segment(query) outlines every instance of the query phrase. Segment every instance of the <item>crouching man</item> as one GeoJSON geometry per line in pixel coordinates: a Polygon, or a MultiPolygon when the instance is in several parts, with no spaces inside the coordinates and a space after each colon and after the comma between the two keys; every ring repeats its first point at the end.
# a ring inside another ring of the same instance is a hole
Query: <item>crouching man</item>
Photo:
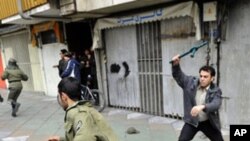
{"type": "Polygon", "coordinates": [[[178,54],[172,58],[173,63],[172,64],[172,73],[174,78],[178,84],[183,90],[184,104],[184,121],[185,123],[182,129],[179,137],[179,141],[188,141],[192,140],[196,133],[199,131],[203,132],[211,141],[223,141],[222,134],[220,130],[221,129],[219,113],[219,109],[221,105],[222,99],[222,93],[220,88],[213,83],[216,73],[214,68],[210,66],[204,66],[200,68],[199,73],[200,78],[192,77],[194,76],[189,76],[182,72],[180,65],[180,59],[178,54]]]}
{"type": "Polygon", "coordinates": [[[107,123],[102,115],[96,110],[91,106],[90,102],[81,100],[81,83],[75,78],[71,77],[67,77],[63,79],[62,79],[58,85],[58,102],[61,107],[66,111],[64,120],[65,126],[65,137],[53,136],[48,139],[48,141],[118,141],[118,139],[114,133],[112,129],[107,123]]]}

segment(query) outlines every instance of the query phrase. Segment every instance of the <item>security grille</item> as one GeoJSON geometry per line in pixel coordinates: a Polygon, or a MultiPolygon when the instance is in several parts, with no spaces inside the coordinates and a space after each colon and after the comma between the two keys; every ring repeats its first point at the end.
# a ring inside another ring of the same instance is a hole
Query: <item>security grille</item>
{"type": "Polygon", "coordinates": [[[160,22],[152,22],[154,23],[149,23],[137,25],[138,54],[138,58],[139,82],[140,91],[141,109],[140,107],[141,112],[147,113],[155,115],[163,115],[163,97],[162,70],[162,53],[161,49],[160,30],[160,22]]]}

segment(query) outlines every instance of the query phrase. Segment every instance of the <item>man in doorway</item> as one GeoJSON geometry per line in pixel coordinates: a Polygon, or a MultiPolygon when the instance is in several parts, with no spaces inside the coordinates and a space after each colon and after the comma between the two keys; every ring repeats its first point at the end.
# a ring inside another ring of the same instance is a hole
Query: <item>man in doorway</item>
{"type": "Polygon", "coordinates": [[[58,68],[59,74],[60,77],[62,73],[65,69],[67,65],[67,61],[65,61],[64,56],[64,54],[68,51],[65,49],[61,49],[60,52],[61,50],[60,55],[61,59],[59,61],[58,65],[54,65],[53,68],[58,68]]]}
{"type": "Polygon", "coordinates": [[[192,140],[196,133],[199,131],[203,132],[210,140],[215,141],[223,141],[223,137],[222,137],[219,114],[219,109],[221,105],[222,99],[221,95],[222,95],[221,89],[214,84],[213,81],[215,78],[215,73],[216,73],[214,68],[210,66],[204,66],[200,68],[199,73],[200,77],[198,78],[192,76],[188,76],[183,73],[180,67],[180,59],[178,54],[172,58],[173,63],[172,64],[172,74],[174,78],[178,84],[183,90],[184,104],[184,121],[185,123],[182,129],[179,137],[179,141],[188,141],[192,140]]]}
{"type": "Polygon", "coordinates": [[[81,95],[81,82],[76,79],[72,77],[67,77],[63,79],[62,79],[58,85],[58,102],[61,107],[66,111],[64,120],[65,124],[65,137],[53,136],[48,139],[48,141],[118,141],[118,139],[113,130],[108,124],[102,115],[95,109],[91,105],[89,101],[86,101],[82,100],[81,95]]]}
{"type": "Polygon", "coordinates": [[[80,57],[80,62],[82,67],[81,70],[81,78],[82,84],[87,86],[92,89],[96,89],[97,88],[96,71],[96,67],[94,55],[93,51],[88,49],[85,49],[84,52],[83,56],[80,57]]]}
{"type": "Polygon", "coordinates": [[[72,57],[72,53],[70,52],[66,52],[64,55],[64,60],[67,61],[67,65],[65,69],[60,76],[61,76],[61,78],[69,77],[73,77],[77,79],[81,82],[80,66],[80,63],[72,57]]]}

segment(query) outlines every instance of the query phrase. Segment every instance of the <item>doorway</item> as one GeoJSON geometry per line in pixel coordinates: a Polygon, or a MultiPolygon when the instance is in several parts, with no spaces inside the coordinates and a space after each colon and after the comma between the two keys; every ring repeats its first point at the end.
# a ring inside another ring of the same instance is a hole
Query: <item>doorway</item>
{"type": "Polygon", "coordinates": [[[81,63],[81,80],[83,85],[87,85],[91,88],[97,88],[96,66],[93,49],[92,51],[91,49],[92,45],[92,30],[94,26],[92,22],[88,21],[79,21],[81,22],[77,22],[69,23],[65,25],[66,31],[66,39],[68,46],[69,51],[73,53],[75,59],[81,63]]]}

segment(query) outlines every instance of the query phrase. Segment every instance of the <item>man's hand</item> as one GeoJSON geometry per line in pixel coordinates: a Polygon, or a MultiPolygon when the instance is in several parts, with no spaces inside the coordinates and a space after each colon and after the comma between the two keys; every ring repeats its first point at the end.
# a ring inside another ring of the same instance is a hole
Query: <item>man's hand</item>
{"type": "Polygon", "coordinates": [[[191,110],[191,114],[194,118],[195,117],[205,108],[205,105],[196,105],[198,106],[194,106],[191,110]]]}
{"type": "Polygon", "coordinates": [[[51,67],[55,68],[60,67],[58,65],[54,65],[51,67]]]}
{"type": "Polygon", "coordinates": [[[60,141],[60,137],[58,136],[53,136],[49,138],[48,141],[60,141]]]}
{"type": "Polygon", "coordinates": [[[174,65],[178,65],[180,61],[179,55],[180,57],[179,53],[178,55],[175,55],[172,59],[173,62],[171,63],[174,65]]]}

